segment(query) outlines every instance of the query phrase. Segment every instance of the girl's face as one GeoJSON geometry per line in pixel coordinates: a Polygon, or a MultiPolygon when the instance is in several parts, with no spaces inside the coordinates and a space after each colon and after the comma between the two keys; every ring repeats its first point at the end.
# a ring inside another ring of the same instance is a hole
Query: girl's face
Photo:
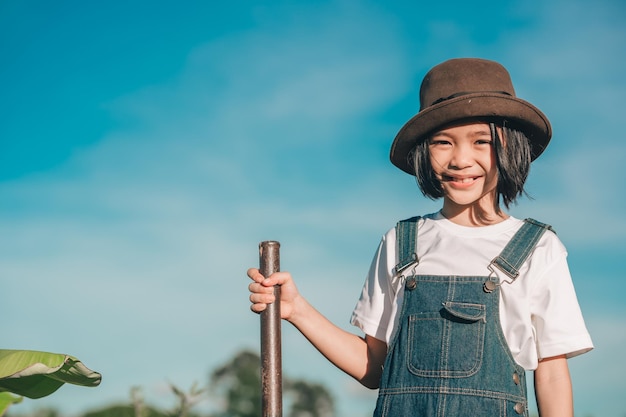
{"type": "Polygon", "coordinates": [[[434,171],[441,184],[444,194],[444,205],[442,211],[445,217],[452,218],[467,211],[471,213],[478,209],[483,216],[495,214],[495,197],[498,174],[495,159],[494,144],[493,144],[489,124],[476,122],[448,127],[437,132],[430,138],[429,145],[430,160],[434,171]]]}

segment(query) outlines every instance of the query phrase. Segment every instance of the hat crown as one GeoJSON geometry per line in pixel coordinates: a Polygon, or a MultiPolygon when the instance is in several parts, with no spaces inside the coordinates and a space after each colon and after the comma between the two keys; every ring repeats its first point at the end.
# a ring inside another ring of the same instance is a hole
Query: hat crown
{"type": "Polygon", "coordinates": [[[444,101],[469,94],[482,93],[500,94],[515,97],[515,93],[509,73],[503,66],[496,62],[482,59],[470,58],[458,58],[449,60],[434,67],[425,76],[420,89],[420,111],[444,101]]]}

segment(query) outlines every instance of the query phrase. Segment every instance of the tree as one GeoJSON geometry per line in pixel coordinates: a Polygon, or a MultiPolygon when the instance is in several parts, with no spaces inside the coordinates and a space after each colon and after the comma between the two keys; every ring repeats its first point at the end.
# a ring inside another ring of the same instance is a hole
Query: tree
{"type": "Polygon", "coordinates": [[[197,417],[190,411],[195,402],[203,395],[204,390],[200,389],[194,384],[189,392],[185,392],[172,384],[169,385],[172,392],[177,398],[178,404],[173,411],[169,412],[159,410],[145,404],[140,387],[132,387],[130,393],[132,404],[121,404],[109,406],[101,409],[83,414],[82,417],[197,417]]]}
{"type": "Polygon", "coordinates": [[[291,401],[291,405],[288,417],[330,417],[334,416],[334,401],[328,390],[322,385],[309,383],[303,380],[288,381],[286,383],[286,392],[287,396],[291,401]]]}
{"type": "Polygon", "coordinates": [[[55,409],[47,407],[49,408],[42,408],[35,411],[31,414],[13,414],[12,410],[6,413],[6,417],[62,417],[62,415],[55,409]]]}
{"type": "MultiPolygon", "coordinates": [[[[86,413],[81,417],[136,417],[136,408],[131,404],[126,405],[117,405],[109,406],[105,408],[98,410],[86,413]]],[[[142,411],[142,417],[170,417],[166,414],[162,413],[162,412],[151,407],[145,407],[142,411]]]]}
{"type": "MultiPolygon", "coordinates": [[[[261,402],[261,391],[260,358],[258,354],[248,351],[242,351],[225,365],[215,370],[210,376],[210,386],[215,397],[223,399],[222,410],[215,417],[257,417],[262,415],[261,402]]],[[[334,417],[334,401],[330,393],[323,385],[310,383],[303,380],[290,380],[285,377],[284,386],[284,396],[289,409],[288,417],[334,417]]]]}
{"type": "Polygon", "coordinates": [[[216,417],[257,417],[262,415],[261,402],[261,391],[260,358],[257,354],[247,351],[242,351],[233,358],[230,362],[213,372],[210,379],[210,385],[217,398],[225,400],[223,412],[217,414],[216,417]]]}

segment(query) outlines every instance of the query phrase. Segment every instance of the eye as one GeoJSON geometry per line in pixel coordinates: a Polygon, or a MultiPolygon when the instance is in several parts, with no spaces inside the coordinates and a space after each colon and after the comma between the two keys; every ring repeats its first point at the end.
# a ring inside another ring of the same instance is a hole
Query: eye
{"type": "Polygon", "coordinates": [[[491,145],[492,143],[492,142],[491,138],[487,139],[479,139],[474,142],[478,145],[491,145]]]}
{"type": "Polygon", "coordinates": [[[450,141],[445,139],[441,139],[433,138],[432,140],[431,138],[430,145],[433,146],[439,146],[450,145],[451,143],[450,141]]]}

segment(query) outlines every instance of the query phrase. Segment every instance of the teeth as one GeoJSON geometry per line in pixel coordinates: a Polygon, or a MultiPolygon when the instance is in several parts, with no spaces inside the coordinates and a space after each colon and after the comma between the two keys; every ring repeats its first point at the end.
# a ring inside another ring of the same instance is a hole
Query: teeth
{"type": "Polygon", "coordinates": [[[476,180],[477,177],[464,177],[462,178],[450,176],[446,176],[445,178],[447,181],[451,181],[461,183],[470,183],[476,180]]]}

